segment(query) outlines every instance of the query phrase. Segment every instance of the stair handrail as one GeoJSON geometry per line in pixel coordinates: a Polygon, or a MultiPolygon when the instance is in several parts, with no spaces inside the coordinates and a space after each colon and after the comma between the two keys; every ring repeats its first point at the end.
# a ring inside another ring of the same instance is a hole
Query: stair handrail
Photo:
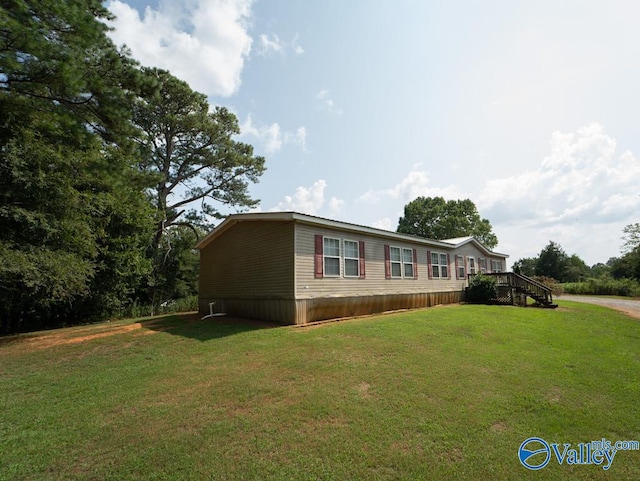
{"type": "MultiPolygon", "coordinates": [[[[553,302],[553,298],[552,289],[545,285],[525,275],[512,272],[497,272],[495,273],[482,273],[485,275],[489,275],[495,277],[505,276],[508,285],[518,287],[529,289],[541,297],[544,297],[546,303],[549,304],[553,302]]],[[[471,277],[476,274],[473,274],[468,276],[471,277]]]]}
{"type": "Polygon", "coordinates": [[[536,287],[538,291],[542,291],[546,301],[549,303],[553,302],[553,298],[552,289],[545,285],[525,275],[512,272],[513,276],[526,282],[526,283],[536,287]]]}
{"type": "Polygon", "coordinates": [[[552,292],[552,289],[545,285],[525,275],[513,272],[512,274],[517,277],[521,278],[529,283],[533,284],[545,291],[552,292]]]}

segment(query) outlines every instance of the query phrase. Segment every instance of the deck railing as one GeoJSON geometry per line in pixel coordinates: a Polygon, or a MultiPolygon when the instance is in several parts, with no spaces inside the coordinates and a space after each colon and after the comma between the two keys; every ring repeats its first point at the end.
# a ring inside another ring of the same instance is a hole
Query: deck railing
{"type": "MultiPolygon", "coordinates": [[[[527,294],[542,304],[551,305],[553,302],[552,290],[543,284],[527,276],[513,272],[503,272],[499,273],[484,273],[482,274],[496,278],[497,287],[506,286],[514,288],[519,292],[527,294]]],[[[473,275],[468,276],[472,277],[473,275]]]]}

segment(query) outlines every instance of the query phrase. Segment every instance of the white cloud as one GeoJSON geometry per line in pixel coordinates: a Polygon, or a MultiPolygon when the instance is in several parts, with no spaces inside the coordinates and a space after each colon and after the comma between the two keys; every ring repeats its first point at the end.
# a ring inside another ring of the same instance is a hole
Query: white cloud
{"type": "Polygon", "coordinates": [[[299,36],[300,35],[296,34],[293,39],[291,43],[292,48],[295,54],[299,56],[304,54],[305,52],[304,48],[300,45],[299,40],[299,36]]]}
{"type": "Polygon", "coordinates": [[[267,125],[255,125],[250,113],[245,122],[241,124],[240,128],[241,132],[239,138],[248,137],[252,137],[256,139],[259,146],[268,154],[272,154],[278,151],[285,145],[293,144],[298,146],[304,151],[306,151],[306,145],[307,131],[304,126],[299,127],[295,132],[282,132],[279,123],[274,123],[267,125]]]}
{"type": "Polygon", "coordinates": [[[264,151],[269,154],[279,151],[283,144],[279,123],[273,123],[269,125],[256,126],[253,123],[251,115],[249,114],[245,122],[240,127],[241,133],[240,137],[249,136],[256,138],[264,151]]]}
{"type": "Polygon", "coordinates": [[[514,176],[489,181],[479,196],[479,210],[495,222],[505,222],[518,225],[540,226],[579,221],[591,224],[613,222],[629,217],[633,210],[640,208],[640,199],[637,186],[640,179],[640,162],[628,151],[616,158],[616,140],[605,134],[602,125],[593,123],[568,134],[553,132],[550,143],[550,153],[538,167],[514,176]]]}
{"type": "Polygon", "coordinates": [[[270,34],[261,34],[259,37],[259,45],[257,50],[257,54],[263,56],[267,56],[274,54],[284,55],[290,48],[296,56],[304,55],[305,51],[299,43],[299,34],[296,34],[290,42],[283,41],[277,34],[272,33],[270,34]]]}
{"type": "Polygon", "coordinates": [[[344,209],[345,201],[332,196],[328,201],[325,198],[325,189],[327,185],[323,179],[319,179],[313,183],[310,187],[301,186],[297,187],[294,194],[285,196],[284,200],[269,211],[293,211],[313,215],[324,215],[331,218],[338,218],[344,209]],[[326,205],[329,208],[323,210],[326,205]]]}
{"type": "Polygon", "coordinates": [[[444,187],[436,187],[430,186],[430,180],[426,171],[412,171],[407,176],[394,186],[388,189],[376,190],[370,190],[358,198],[359,201],[376,204],[382,201],[395,200],[399,200],[406,204],[411,201],[420,196],[431,197],[440,196],[446,199],[461,199],[466,197],[457,186],[451,185],[444,187]]]}
{"type": "Polygon", "coordinates": [[[284,201],[280,202],[272,211],[294,211],[314,215],[320,210],[324,203],[324,190],[326,186],[326,182],[322,179],[315,181],[312,186],[308,188],[301,186],[297,187],[294,194],[291,196],[286,195],[284,201]]]}
{"type": "Polygon", "coordinates": [[[514,258],[537,255],[550,239],[559,242],[569,254],[578,253],[587,263],[606,262],[609,257],[618,255],[621,243],[620,239],[623,226],[635,221],[640,210],[639,182],[640,178],[640,161],[629,151],[616,155],[617,140],[606,134],[601,124],[593,123],[568,134],[556,132],[551,135],[550,152],[538,165],[520,174],[503,178],[495,178],[487,183],[479,196],[477,205],[482,215],[490,219],[500,239],[500,249],[519,254],[514,258]]]}
{"type": "Polygon", "coordinates": [[[345,201],[341,199],[334,197],[329,198],[329,207],[327,216],[333,218],[342,218],[343,216],[345,205],[345,201]]]}
{"type": "Polygon", "coordinates": [[[258,55],[268,55],[272,53],[276,53],[280,54],[284,53],[285,45],[276,34],[266,35],[268,34],[261,34],[259,38],[260,40],[260,46],[258,50],[258,55]]]}
{"type": "Polygon", "coordinates": [[[335,104],[334,100],[330,97],[330,91],[327,89],[321,89],[316,95],[316,99],[318,99],[322,108],[327,111],[337,115],[342,115],[342,109],[338,108],[335,104]]]}
{"type": "Polygon", "coordinates": [[[385,217],[372,222],[371,226],[375,228],[381,229],[383,230],[392,231],[394,230],[393,226],[393,222],[390,218],[386,217],[385,217]]]}
{"type": "Polygon", "coordinates": [[[168,70],[177,77],[187,81],[194,90],[210,95],[230,96],[238,90],[245,61],[250,52],[252,40],[248,33],[248,25],[251,15],[251,0],[188,0],[180,3],[167,0],[161,0],[156,10],[147,5],[141,17],[136,9],[119,0],[111,0],[106,7],[118,18],[110,24],[116,29],[109,34],[117,45],[125,44],[131,49],[133,57],[146,66],[152,66],[168,70]]]}
{"type": "Polygon", "coordinates": [[[301,126],[296,130],[295,134],[289,134],[286,138],[286,143],[291,142],[299,145],[303,151],[307,151],[306,145],[307,131],[305,127],[301,126]]]}

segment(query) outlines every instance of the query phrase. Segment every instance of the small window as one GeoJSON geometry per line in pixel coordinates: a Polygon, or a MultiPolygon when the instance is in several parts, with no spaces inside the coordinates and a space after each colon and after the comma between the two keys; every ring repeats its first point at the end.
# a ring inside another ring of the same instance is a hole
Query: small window
{"type": "Polygon", "coordinates": [[[323,256],[324,260],[324,275],[326,276],[333,277],[340,276],[340,241],[339,239],[324,237],[324,244],[323,256]]]}
{"type": "Polygon", "coordinates": [[[431,262],[432,276],[434,279],[439,278],[446,279],[449,277],[448,268],[448,264],[447,260],[448,258],[447,254],[432,252],[431,255],[431,262]]]}
{"type": "Polygon", "coordinates": [[[472,257],[470,257],[469,260],[469,270],[471,275],[475,275],[476,274],[476,270],[475,259],[472,257]]]}
{"type": "Polygon", "coordinates": [[[486,271],[486,259],[482,258],[480,258],[478,259],[479,269],[481,273],[485,273],[486,271]]]}
{"type": "Polygon", "coordinates": [[[402,278],[402,264],[401,249],[398,247],[390,247],[390,255],[391,273],[391,277],[402,278]]]}
{"type": "Polygon", "coordinates": [[[435,278],[439,278],[440,276],[439,261],[439,254],[437,253],[431,253],[431,259],[432,277],[435,278]]]}
{"type": "Polygon", "coordinates": [[[502,272],[502,262],[498,260],[499,261],[492,260],[491,262],[491,266],[492,272],[502,272]]]}
{"type": "Polygon", "coordinates": [[[440,260],[441,278],[449,278],[448,269],[447,255],[445,254],[440,254],[440,260]]]}
{"type": "Polygon", "coordinates": [[[404,277],[407,278],[414,278],[413,252],[413,249],[402,248],[403,263],[404,277]]]}
{"type": "Polygon", "coordinates": [[[354,241],[344,240],[344,277],[359,277],[359,265],[360,261],[359,256],[359,246],[358,242],[354,241]]]}
{"type": "Polygon", "coordinates": [[[464,279],[465,277],[465,267],[464,256],[457,256],[456,259],[458,278],[460,279],[464,279]]]}

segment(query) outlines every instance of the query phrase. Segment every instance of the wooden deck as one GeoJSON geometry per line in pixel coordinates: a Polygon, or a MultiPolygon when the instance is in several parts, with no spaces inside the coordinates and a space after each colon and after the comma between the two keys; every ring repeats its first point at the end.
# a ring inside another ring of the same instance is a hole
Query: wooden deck
{"type": "Polygon", "coordinates": [[[520,303],[516,301],[518,297],[531,297],[539,306],[547,308],[555,308],[559,305],[554,304],[552,290],[543,284],[527,276],[511,272],[503,273],[489,273],[483,274],[495,278],[498,290],[498,296],[496,302],[503,304],[511,304],[516,305],[520,303]]]}

